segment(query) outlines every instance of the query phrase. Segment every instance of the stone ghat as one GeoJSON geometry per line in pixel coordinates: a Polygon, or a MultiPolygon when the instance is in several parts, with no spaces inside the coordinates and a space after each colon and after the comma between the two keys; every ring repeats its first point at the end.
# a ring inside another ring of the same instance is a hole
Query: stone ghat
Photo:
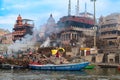
{"type": "Polygon", "coordinates": [[[96,65],[100,66],[102,68],[118,68],[119,66],[119,64],[111,63],[100,63],[96,65]]]}

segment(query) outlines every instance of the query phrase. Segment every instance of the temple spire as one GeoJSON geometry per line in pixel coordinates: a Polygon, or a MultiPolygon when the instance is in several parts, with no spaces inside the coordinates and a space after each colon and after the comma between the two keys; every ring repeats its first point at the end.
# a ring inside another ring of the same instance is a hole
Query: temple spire
{"type": "Polygon", "coordinates": [[[17,18],[17,20],[22,20],[22,18],[20,14],[19,14],[17,18]]]}
{"type": "Polygon", "coordinates": [[[52,14],[50,14],[50,17],[52,17],[52,14]]]}

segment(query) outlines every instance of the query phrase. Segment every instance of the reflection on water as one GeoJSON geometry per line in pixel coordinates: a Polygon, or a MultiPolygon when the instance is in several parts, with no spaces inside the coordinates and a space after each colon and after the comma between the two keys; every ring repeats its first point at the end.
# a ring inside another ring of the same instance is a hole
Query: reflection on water
{"type": "Polygon", "coordinates": [[[117,71],[119,70],[113,68],[109,69],[103,69],[99,68],[99,69],[88,70],[76,71],[45,71],[29,70],[0,70],[0,80],[120,80],[120,71],[117,71]]]}

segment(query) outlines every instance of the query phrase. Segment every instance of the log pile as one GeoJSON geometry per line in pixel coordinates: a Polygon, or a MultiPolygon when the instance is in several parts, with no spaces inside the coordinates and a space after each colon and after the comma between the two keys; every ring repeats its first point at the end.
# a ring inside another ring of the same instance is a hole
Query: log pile
{"type": "MultiPolygon", "coordinates": [[[[67,57],[66,56],[64,51],[64,53],[62,52],[61,51],[60,49],[60,53],[62,53],[62,57],[61,55],[62,58],[60,59],[59,59],[54,56],[56,55],[52,55],[51,50],[53,49],[57,49],[54,47],[47,47],[45,48],[39,48],[38,51],[34,52],[32,52],[32,54],[27,53],[27,54],[22,53],[15,58],[15,57],[0,58],[0,64],[8,64],[21,66],[28,67],[31,62],[33,63],[44,64],[58,64],[57,61],[60,62],[60,60],[63,59],[64,64],[65,63],[68,63],[67,57]]],[[[69,48],[67,47],[63,49],[68,50],[70,50],[70,46],[69,48]]]]}

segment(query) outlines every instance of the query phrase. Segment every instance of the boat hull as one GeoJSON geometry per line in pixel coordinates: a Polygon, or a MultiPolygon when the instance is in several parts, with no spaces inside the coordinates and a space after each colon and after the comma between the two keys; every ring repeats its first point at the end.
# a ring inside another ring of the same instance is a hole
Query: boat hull
{"type": "Polygon", "coordinates": [[[80,70],[86,67],[89,63],[90,62],[84,62],[80,63],[67,64],[53,65],[54,64],[44,65],[40,65],[30,64],[29,67],[30,69],[37,70],[53,70],[66,71],[73,71],[80,70]]]}

